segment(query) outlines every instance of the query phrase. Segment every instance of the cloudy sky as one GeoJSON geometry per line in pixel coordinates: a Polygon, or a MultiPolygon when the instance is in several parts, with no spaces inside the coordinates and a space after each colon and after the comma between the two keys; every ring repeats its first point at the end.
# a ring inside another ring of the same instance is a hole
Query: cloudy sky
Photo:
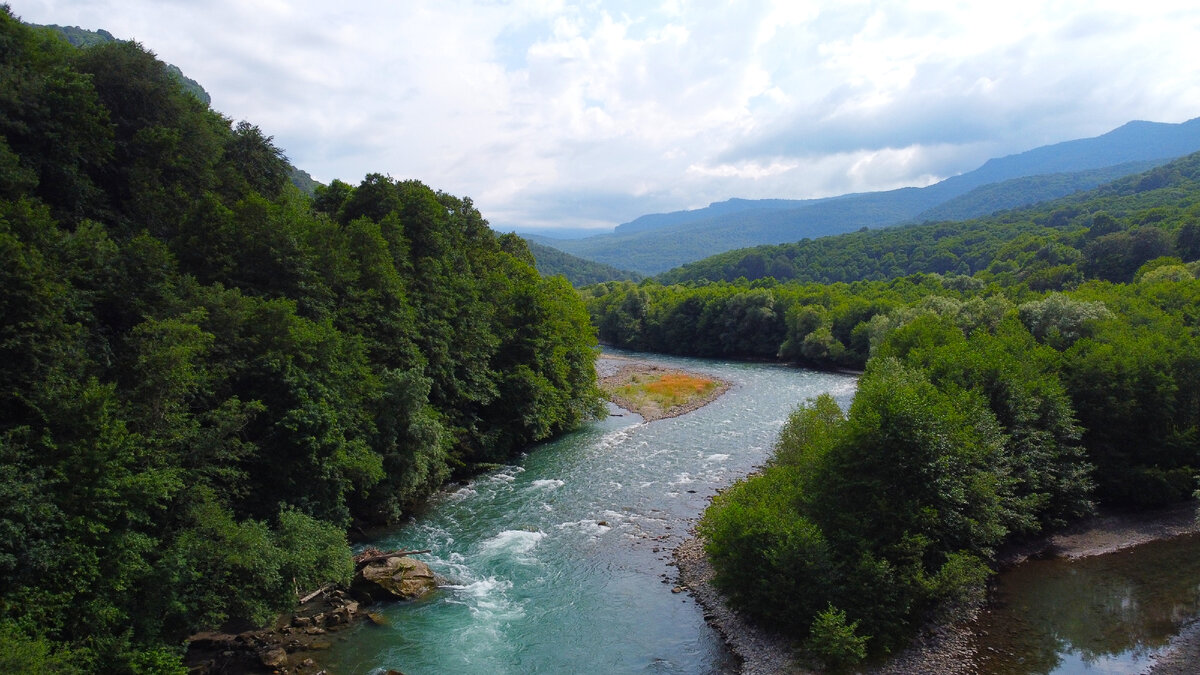
{"type": "Polygon", "coordinates": [[[693,208],[729,198],[806,198],[924,184],[975,168],[987,159],[1063,140],[1098,135],[1133,119],[1175,123],[1200,116],[1200,7],[1194,0],[1136,3],[1120,0],[854,2],[845,0],[693,1],[416,0],[336,2],[311,0],[8,0],[14,13],[27,22],[74,25],[136,40],[204,85],[223,115],[257,124],[299,166],[324,183],[336,178],[356,184],[368,171],[421,180],[434,188],[471,198],[498,230],[562,227],[608,228],[647,213],[693,208]]]}

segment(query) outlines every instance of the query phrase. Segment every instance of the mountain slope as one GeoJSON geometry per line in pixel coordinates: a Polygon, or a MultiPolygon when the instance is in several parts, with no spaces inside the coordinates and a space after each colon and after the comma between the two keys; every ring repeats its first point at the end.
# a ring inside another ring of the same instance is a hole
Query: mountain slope
{"type": "Polygon", "coordinates": [[[1200,198],[1200,152],[1141,173],[1127,176],[1098,187],[1039,204],[958,222],[931,222],[849,233],[779,245],[765,245],[717,254],[659,275],[657,281],[668,284],[772,277],[776,280],[829,283],[885,280],[920,273],[972,275],[987,270],[997,275],[1009,275],[1037,290],[1053,290],[1079,282],[1081,275],[1126,282],[1141,264],[1160,255],[1175,255],[1188,262],[1200,257],[1200,225],[1193,222],[1200,198]]]}
{"type": "MultiPolygon", "coordinates": [[[[107,43],[122,41],[105,30],[90,31],[76,26],[43,25],[29,24],[34,27],[50,29],[60,34],[72,45],[79,48],[86,48],[107,43]]],[[[169,76],[180,84],[187,91],[206,104],[211,105],[211,97],[198,82],[184,75],[181,69],[172,64],[164,63],[164,67],[169,76]]]]}
{"type": "Polygon", "coordinates": [[[620,280],[640,281],[642,275],[584,259],[532,241],[527,241],[529,249],[535,259],[538,272],[545,277],[562,275],[574,286],[578,287],[607,281],[620,280]]]}
{"type": "Polygon", "coordinates": [[[917,222],[969,219],[1062,197],[1073,193],[1091,189],[1125,176],[1146,171],[1169,161],[1168,159],[1124,163],[1110,167],[1082,171],[1047,174],[1010,179],[977,187],[971,191],[942,203],[917,215],[913,220],[917,222]]]}
{"type": "MultiPolygon", "coordinates": [[[[941,216],[935,208],[981,187],[1013,179],[1043,176],[1026,182],[1017,194],[1007,185],[1000,208],[1012,208],[1071,193],[1073,184],[1085,189],[1105,178],[1110,179],[1146,168],[1141,162],[1164,161],[1200,150],[1200,118],[1178,124],[1131,122],[1101,136],[1056,144],[989,161],[976,170],[921,188],[904,188],[884,192],[862,193],[817,200],[728,200],[699,210],[644,216],[618,227],[613,233],[567,241],[538,236],[531,239],[584,258],[652,274],[724,251],[762,244],[775,244],[857,230],[863,227],[876,228],[941,216]],[[1094,176],[1067,176],[1058,174],[1100,171],[1106,171],[1094,176]]],[[[958,218],[986,215],[993,200],[982,198],[960,204],[947,212],[958,218]]]]}

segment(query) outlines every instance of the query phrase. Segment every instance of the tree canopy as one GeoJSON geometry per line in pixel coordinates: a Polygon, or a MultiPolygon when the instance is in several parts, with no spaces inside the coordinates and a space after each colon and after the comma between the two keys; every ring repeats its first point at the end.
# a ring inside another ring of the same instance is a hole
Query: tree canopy
{"type": "Polygon", "coordinates": [[[562,279],[539,277],[522,239],[495,235],[470,200],[374,173],[355,187],[338,181],[309,198],[290,185],[287,159],[262,131],[246,121],[234,124],[188,93],[154,56],[135,43],[110,41],[77,50],[51,31],[21,25],[7,9],[0,11],[0,353],[0,649],[6,672],[179,672],[180,640],[197,629],[261,623],[295,601],[296,586],[346,579],[350,568],[345,532],[352,523],[391,522],[454,474],[510,457],[527,444],[567,430],[597,411],[593,331],[580,298],[562,279]]]}

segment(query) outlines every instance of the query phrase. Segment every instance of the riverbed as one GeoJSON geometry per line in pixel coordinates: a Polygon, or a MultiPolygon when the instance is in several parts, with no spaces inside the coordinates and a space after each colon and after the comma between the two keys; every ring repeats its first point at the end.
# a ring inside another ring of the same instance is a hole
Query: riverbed
{"type": "Polygon", "coordinates": [[[736,673],[737,664],[692,597],[679,591],[672,553],[716,491],[757,468],[769,455],[774,438],[792,408],[826,391],[848,407],[857,380],[851,375],[812,372],[779,365],[640,356],[658,365],[704,373],[731,383],[731,389],[711,404],[682,416],[650,422],[613,406],[610,415],[552,442],[533,447],[520,460],[439,494],[421,515],[371,544],[384,548],[432,549],[426,560],[446,582],[429,600],[386,608],[384,626],[365,624],[340,632],[323,664],[333,673],[365,673],[393,668],[411,675],[446,673],[558,673],[575,672],[736,673]]]}

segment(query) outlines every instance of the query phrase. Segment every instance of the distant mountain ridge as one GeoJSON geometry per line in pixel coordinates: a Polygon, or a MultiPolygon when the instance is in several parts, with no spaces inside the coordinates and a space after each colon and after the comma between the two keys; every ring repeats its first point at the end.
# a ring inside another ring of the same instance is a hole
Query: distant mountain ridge
{"type": "MultiPolygon", "coordinates": [[[[1160,256],[1177,255],[1180,260],[1200,265],[1200,226],[1192,217],[1200,196],[1200,156],[1199,152],[1065,196],[976,218],[922,222],[787,243],[731,250],[675,268],[654,278],[663,285],[705,282],[735,282],[740,278],[753,282],[770,277],[776,282],[837,283],[887,280],[914,274],[947,274],[967,277],[984,272],[1027,283],[1034,291],[1061,290],[1087,277],[1127,282],[1142,264],[1160,256]]],[[[987,192],[1026,179],[1013,179],[978,189],[987,192]]],[[[1104,170],[1071,174],[1099,176],[1104,170]]],[[[975,281],[982,284],[994,276],[975,281]]]]}
{"type": "Polygon", "coordinates": [[[532,235],[527,238],[583,258],[651,275],[721,252],[758,245],[784,243],[856,230],[864,227],[875,228],[944,217],[969,218],[1071,194],[1200,150],[1200,118],[1177,124],[1133,121],[1098,137],[1063,142],[988,161],[979,168],[923,188],[908,188],[807,200],[756,200],[732,199],[695,210],[643,216],[617,227],[615,232],[571,240],[532,235]],[[1027,179],[1004,187],[1003,196],[980,194],[939,210],[944,205],[978,189],[1014,179],[1027,179]]]}

